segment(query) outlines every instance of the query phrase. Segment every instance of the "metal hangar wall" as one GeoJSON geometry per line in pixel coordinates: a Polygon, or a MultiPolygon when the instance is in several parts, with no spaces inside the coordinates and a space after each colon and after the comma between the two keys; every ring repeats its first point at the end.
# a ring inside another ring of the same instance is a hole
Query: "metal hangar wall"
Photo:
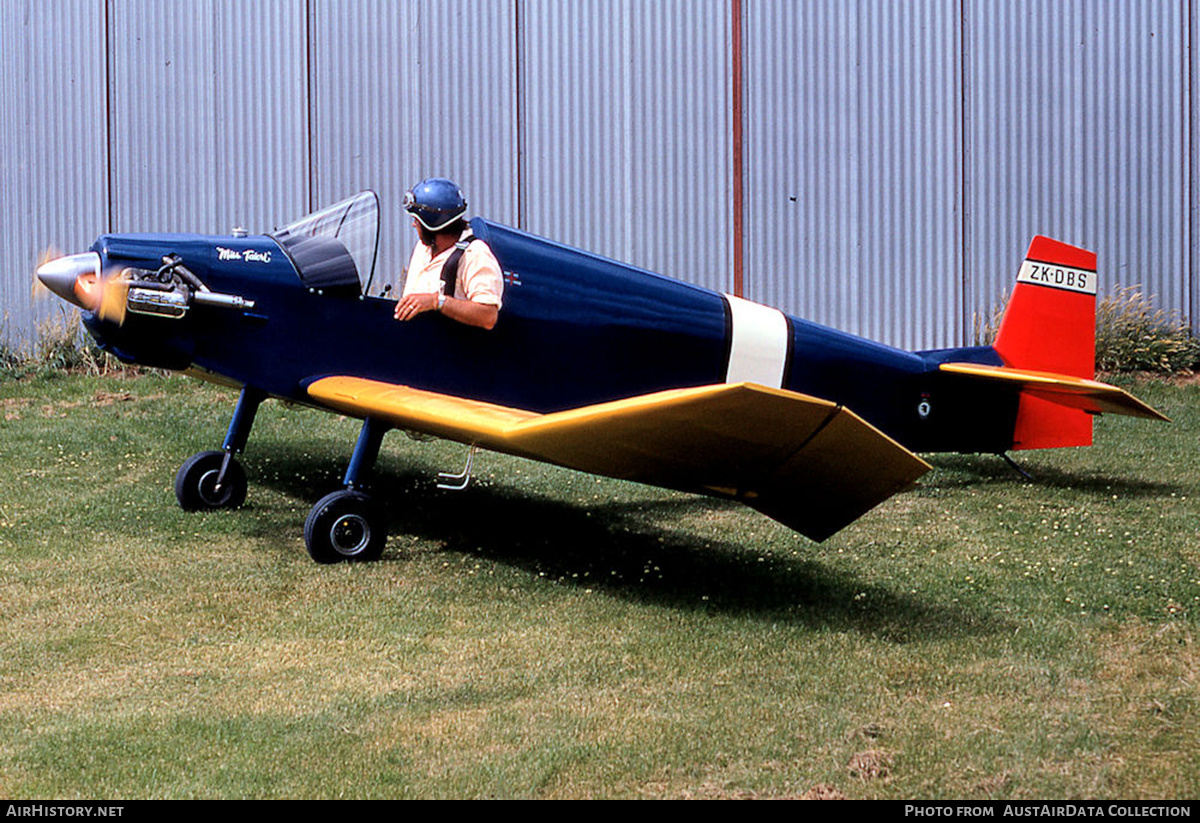
{"type": "Polygon", "coordinates": [[[30,340],[40,319],[60,308],[30,298],[30,271],[41,249],[80,250],[103,231],[261,231],[369,186],[383,198],[382,268],[398,275],[413,241],[398,204],[404,189],[425,175],[448,175],[463,184],[475,213],[711,288],[732,291],[820,322],[911,349],[971,342],[972,318],[1002,300],[1032,234],[1045,233],[1099,252],[1102,290],[1135,284],[1196,324],[1199,312],[1197,0],[803,0],[249,0],[235,4],[218,0],[8,0],[0,5],[0,53],[0,301],[8,343],[30,340]]]}

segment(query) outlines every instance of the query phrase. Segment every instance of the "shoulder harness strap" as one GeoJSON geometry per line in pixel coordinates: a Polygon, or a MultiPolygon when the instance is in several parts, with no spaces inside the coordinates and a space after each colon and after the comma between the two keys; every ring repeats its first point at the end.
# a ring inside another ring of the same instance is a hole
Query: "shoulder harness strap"
{"type": "Polygon", "coordinates": [[[442,268],[441,278],[444,285],[442,293],[447,297],[454,297],[457,281],[457,275],[462,256],[470,244],[476,239],[473,234],[469,233],[457,242],[451,254],[442,268]]]}

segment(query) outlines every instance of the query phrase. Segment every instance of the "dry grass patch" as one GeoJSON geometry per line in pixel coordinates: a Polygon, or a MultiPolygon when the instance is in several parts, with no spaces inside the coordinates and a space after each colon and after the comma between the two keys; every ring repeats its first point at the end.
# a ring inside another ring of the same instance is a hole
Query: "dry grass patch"
{"type": "Polygon", "coordinates": [[[1185,764],[1195,764],[1196,741],[1200,739],[1200,649],[1193,626],[1175,620],[1158,626],[1141,620],[1131,620],[1114,629],[1100,646],[1101,666],[1098,681],[1113,729],[1117,764],[1114,782],[1131,797],[1194,796],[1195,786],[1185,764]]]}
{"type": "Polygon", "coordinates": [[[850,776],[864,782],[872,780],[883,779],[885,780],[890,777],[895,760],[894,756],[888,752],[876,749],[871,749],[854,754],[851,758],[847,766],[850,776]]]}
{"type": "Polygon", "coordinates": [[[817,784],[811,788],[798,798],[802,800],[844,800],[848,798],[835,786],[827,784],[817,784]]]}

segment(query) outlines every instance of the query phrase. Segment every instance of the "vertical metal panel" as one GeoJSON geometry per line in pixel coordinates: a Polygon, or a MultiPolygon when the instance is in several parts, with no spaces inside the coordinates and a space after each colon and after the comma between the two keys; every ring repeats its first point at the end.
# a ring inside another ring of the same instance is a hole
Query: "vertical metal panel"
{"type": "Polygon", "coordinates": [[[865,233],[857,256],[866,290],[860,310],[869,313],[868,335],[907,348],[950,345],[961,337],[961,258],[962,238],[961,97],[959,3],[954,0],[928,0],[919,4],[863,3],[860,20],[863,52],[860,64],[863,109],[860,121],[864,142],[860,182],[865,233]]]}
{"type": "Polygon", "coordinates": [[[521,69],[523,144],[522,205],[529,230],[604,255],[716,289],[732,288],[730,107],[729,17],[727,0],[648,2],[641,0],[566,3],[544,0],[522,4],[521,69]]]}
{"type": "Polygon", "coordinates": [[[151,0],[113,0],[111,7],[112,88],[114,231],[215,231],[216,204],[221,196],[212,182],[217,165],[214,76],[215,68],[213,1],[205,0],[165,4],[151,0]]]}
{"type": "Polygon", "coordinates": [[[416,236],[400,207],[403,191],[427,176],[447,176],[462,185],[473,212],[507,223],[516,221],[515,29],[512,3],[506,0],[449,3],[421,0],[342,3],[327,0],[313,2],[315,202],[321,207],[366,187],[379,192],[382,204],[382,228],[377,283],[392,282],[406,263],[416,236]]]}
{"type": "Polygon", "coordinates": [[[225,232],[237,224],[251,231],[265,231],[307,211],[309,203],[309,151],[307,81],[307,13],[304,0],[217,3],[214,8],[215,112],[216,167],[212,178],[215,191],[215,230],[225,232]]]}
{"type": "Polygon", "coordinates": [[[747,92],[747,297],[829,325],[906,347],[945,345],[961,336],[961,193],[958,28],[959,4],[954,0],[925,0],[903,4],[822,0],[799,4],[781,0],[747,5],[747,76],[755,79],[747,92]]]}
{"type": "Polygon", "coordinates": [[[1046,0],[1015,5],[974,2],[966,4],[967,171],[971,184],[968,198],[967,309],[983,313],[1008,291],[1030,237],[1041,232],[1098,252],[1102,293],[1120,285],[1140,285],[1166,308],[1187,311],[1188,225],[1187,155],[1195,134],[1188,131],[1186,93],[1185,6],[1172,0],[1046,0]]]}
{"type": "Polygon", "coordinates": [[[966,206],[967,225],[966,306],[974,314],[986,316],[1006,298],[1031,236],[1041,233],[1080,245],[1085,244],[1082,221],[1084,163],[1080,147],[1084,132],[1082,77],[1083,69],[1083,25],[1079,5],[1049,0],[1024,4],[1020,9],[989,3],[968,3],[965,8],[965,80],[967,91],[966,161],[969,184],[966,206]]]}
{"type": "Polygon", "coordinates": [[[50,4],[30,0],[0,3],[0,39],[5,45],[0,58],[0,213],[4,217],[0,254],[0,338],[14,345],[30,342],[39,319],[58,312],[63,304],[55,299],[31,302],[31,277],[39,253],[52,245],[64,253],[86,247],[107,223],[105,116],[104,6],[102,0],[75,0],[50,4]]]}
{"type": "Polygon", "coordinates": [[[1189,39],[1186,54],[1186,68],[1189,98],[1186,130],[1189,156],[1190,204],[1189,238],[1190,242],[1188,279],[1190,291],[1189,307],[1192,329],[1200,329],[1200,0],[1191,0],[1189,6],[1189,39]]]}
{"type": "Polygon", "coordinates": [[[116,230],[227,232],[235,222],[254,230],[269,228],[292,210],[305,210],[308,174],[304,22],[304,2],[227,4],[204,0],[164,3],[153,0],[111,0],[113,167],[116,230]]]}
{"type": "Polygon", "coordinates": [[[1188,312],[1188,290],[1184,273],[1188,264],[1187,104],[1185,52],[1187,33],[1185,5],[1174,0],[1122,0],[1118,2],[1092,0],[1085,7],[1088,53],[1096,58],[1087,65],[1084,151],[1087,163],[1085,182],[1096,187],[1085,212],[1085,234],[1096,238],[1105,282],[1114,285],[1141,284],[1148,294],[1157,295],[1161,306],[1188,312]]]}

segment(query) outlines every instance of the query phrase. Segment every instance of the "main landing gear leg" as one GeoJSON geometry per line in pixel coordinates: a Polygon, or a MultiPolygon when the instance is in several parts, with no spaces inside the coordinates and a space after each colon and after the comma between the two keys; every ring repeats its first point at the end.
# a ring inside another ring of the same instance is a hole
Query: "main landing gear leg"
{"type": "Polygon", "coordinates": [[[360,479],[371,470],[377,458],[383,437],[388,428],[377,420],[368,417],[364,422],[344,478],[345,489],[333,492],[320,500],[309,513],[304,529],[306,547],[311,557],[318,563],[333,563],[347,561],[375,561],[381,556],[387,537],[387,518],[382,506],[362,490],[360,479]]]}
{"type": "Polygon", "coordinates": [[[184,462],[177,473],[174,486],[177,499],[183,509],[190,511],[240,507],[246,498],[247,482],[243,468],[233,457],[244,450],[258,407],[267,396],[264,391],[247,385],[242,390],[221,451],[206,451],[197,453],[184,462]]]}

